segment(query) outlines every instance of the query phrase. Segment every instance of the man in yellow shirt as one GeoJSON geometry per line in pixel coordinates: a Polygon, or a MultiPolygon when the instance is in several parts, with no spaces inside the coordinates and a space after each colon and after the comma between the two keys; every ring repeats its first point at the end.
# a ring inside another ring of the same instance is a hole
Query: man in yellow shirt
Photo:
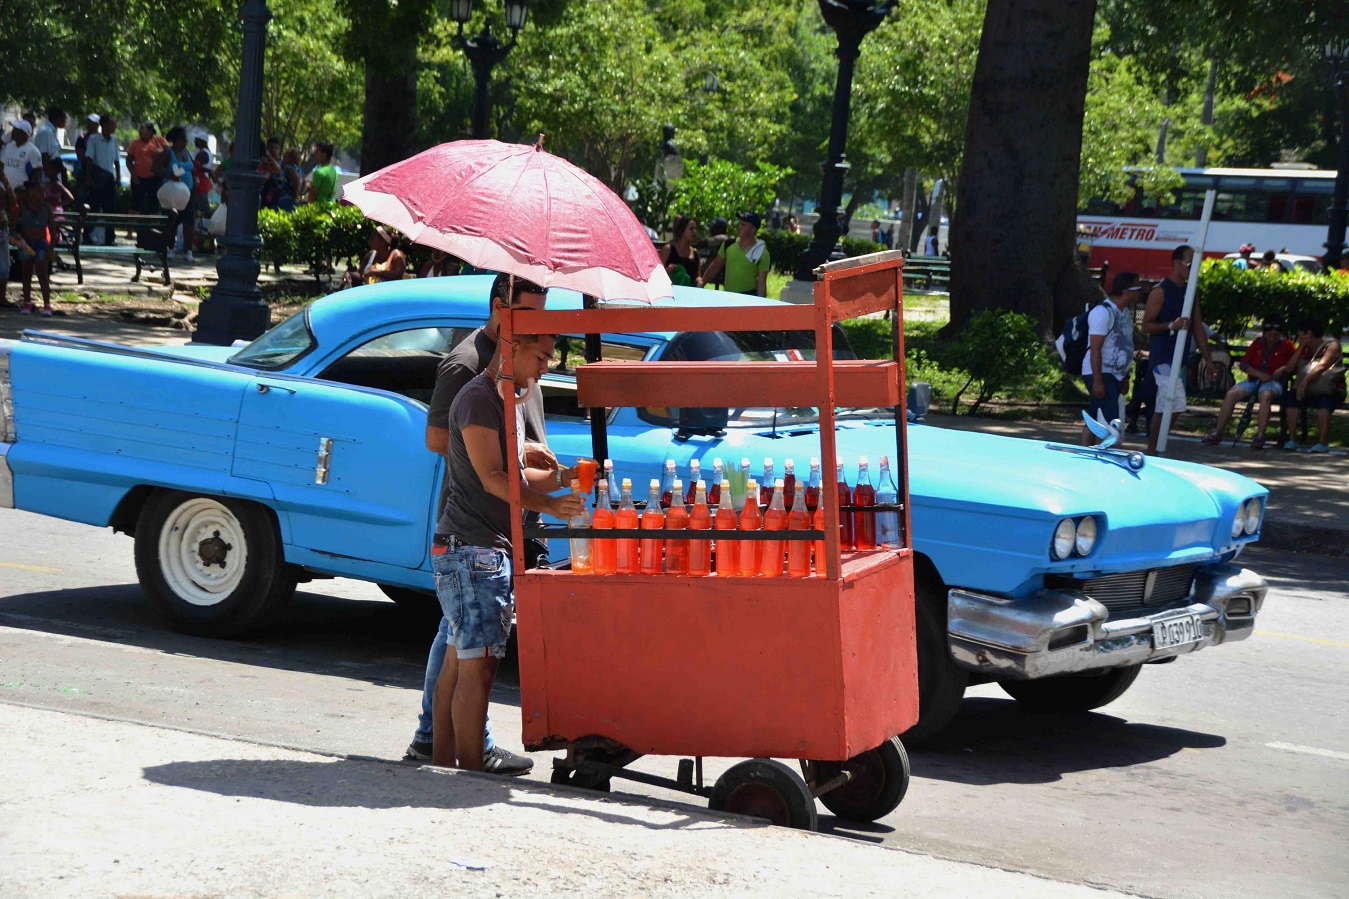
{"type": "Polygon", "coordinates": [[[736,241],[723,244],[716,257],[712,259],[702,277],[696,282],[699,287],[705,282],[712,282],[718,273],[725,269],[724,288],[729,291],[765,296],[767,276],[771,266],[771,258],[764,242],[756,237],[762,222],[760,214],[745,211],[738,216],[738,236],[736,241]]]}

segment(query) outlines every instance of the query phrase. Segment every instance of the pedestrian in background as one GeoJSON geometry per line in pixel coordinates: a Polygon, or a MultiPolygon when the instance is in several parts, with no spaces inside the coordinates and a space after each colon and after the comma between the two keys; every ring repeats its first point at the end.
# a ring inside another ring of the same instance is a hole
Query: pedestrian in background
{"type": "Polygon", "coordinates": [[[674,285],[689,286],[697,283],[701,270],[701,258],[694,246],[698,224],[691,216],[681,215],[675,219],[672,239],[661,248],[660,257],[674,285]]]}
{"type": "MultiPolygon", "coordinates": [[[[1114,277],[1109,297],[1092,309],[1088,315],[1088,350],[1083,358],[1081,374],[1091,397],[1086,414],[1094,420],[1114,421],[1121,416],[1120,401],[1122,387],[1128,376],[1133,359],[1133,331],[1132,316],[1125,311],[1140,298],[1141,290],[1137,273],[1121,272],[1114,277]]],[[[1084,423],[1080,439],[1083,446],[1093,446],[1098,440],[1084,423]]]]}
{"type": "Polygon", "coordinates": [[[57,133],[57,128],[65,128],[67,121],[66,113],[60,108],[54,106],[48,108],[46,112],[46,120],[37,130],[33,138],[33,143],[42,155],[45,168],[46,162],[53,160],[60,162],[61,146],[57,133]]]}
{"type": "MultiPolygon", "coordinates": [[[[91,212],[114,213],[116,190],[121,178],[121,152],[115,135],[117,123],[115,117],[105,114],[99,121],[99,133],[90,134],[86,142],[86,202],[91,212]]],[[[105,245],[112,245],[115,239],[114,228],[102,228],[101,242],[105,245]]],[[[86,234],[86,242],[91,236],[86,234]]]]}
{"type": "Polygon", "coordinates": [[[1307,318],[1297,325],[1298,346],[1295,354],[1286,365],[1297,376],[1292,390],[1284,399],[1289,437],[1283,448],[1289,450],[1297,450],[1297,428],[1301,411],[1317,410],[1319,441],[1308,450],[1312,453],[1327,453],[1331,413],[1346,400],[1345,370],[1342,360],[1341,344],[1335,337],[1324,333],[1325,325],[1319,319],[1307,318]]]}
{"type": "MultiPolygon", "coordinates": [[[[1155,454],[1163,411],[1169,406],[1172,414],[1186,411],[1187,401],[1183,376],[1172,379],[1172,363],[1178,340],[1184,346],[1191,333],[1204,360],[1210,381],[1217,376],[1197,295],[1189,317],[1182,317],[1187,282],[1194,257],[1193,247],[1182,245],[1173,250],[1171,272],[1149,292],[1141,329],[1150,337],[1149,352],[1152,373],[1157,385],[1157,404],[1149,431],[1147,454],[1155,454]]],[[[1186,357],[1182,349],[1181,360],[1186,357]]]]}
{"type": "Polygon", "coordinates": [[[25,119],[21,118],[11,122],[11,139],[0,152],[0,157],[6,177],[16,191],[32,180],[40,177],[42,169],[42,154],[33,143],[31,139],[33,128],[25,119]]]}
{"type": "Polygon", "coordinates": [[[337,197],[337,172],[331,161],[334,149],[332,142],[320,141],[314,145],[313,156],[317,164],[311,173],[307,201],[311,203],[334,203],[337,197]]]}
{"type": "Polygon", "coordinates": [[[1225,396],[1214,430],[1201,440],[1204,445],[1218,444],[1237,404],[1257,396],[1259,403],[1256,432],[1251,441],[1251,448],[1258,451],[1266,445],[1264,436],[1271,412],[1272,402],[1281,398],[1284,392],[1284,382],[1288,374],[1288,364],[1296,350],[1295,345],[1284,336],[1282,320],[1267,318],[1262,325],[1262,336],[1251,343],[1238,367],[1247,374],[1247,380],[1232,387],[1225,396]]]}
{"type": "Polygon", "coordinates": [[[724,243],[709,265],[703,277],[704,281],[715,278],[724,268],[725,274],[724,286],[726,290],[760,296],[766,296],[766,278],[771,266],[771,257],[764,241],[756,237],[763,220],[759,214],[752,212],[742,212],[738,217],[737,241],[724,243]]]}
{"type": "Polygon", "coordinates": [[[126,161],[131,175],[131,208],[134,213],[146,215],[157,214],[159,209],[157,194],[164,178],[155,172],[156,161],[169,142],[157,134],[155,124],[145,121],[139,128],[138,137],[129,144],[126,151],[126,161]]]}

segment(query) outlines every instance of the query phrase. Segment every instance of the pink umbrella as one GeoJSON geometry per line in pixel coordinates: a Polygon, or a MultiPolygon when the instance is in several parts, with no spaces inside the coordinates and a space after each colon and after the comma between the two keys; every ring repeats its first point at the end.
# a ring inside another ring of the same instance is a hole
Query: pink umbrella
{"type": "Polygon", "coordinates": [[[672,284],[646,231],[625,203],[599,180],[565,160],[541,150],[542,137],[535,146],[508,144],[493,140],[469,140],[442,144],[345,185],[342,195],[368,217],[398,229],[413,241],[443,250],[480,268],[511,273],[543,285],[569,288],[607,300],[651,301],[672,296],[672,284]]]}

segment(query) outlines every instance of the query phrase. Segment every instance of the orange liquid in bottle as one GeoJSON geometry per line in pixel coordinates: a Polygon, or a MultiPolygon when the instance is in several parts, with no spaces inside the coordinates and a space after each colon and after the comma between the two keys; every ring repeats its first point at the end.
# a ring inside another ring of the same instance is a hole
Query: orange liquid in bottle
{"type": "MultiPolygon", "coordinates": [[[[690,554],[690,541],[682,539],[668,539],[664,541],[665,557],[665,570],[667,574],[689,574],[690,554]]],[[[664,526],[670,530],[678,530],[687,529],[689,525],[689,515],[681,502],[675,502],[664,517],[664,526]]],[[[675,493],[682,493],[682,485],[676,480],[675,493]]]]}
{"type": "MultiPolygon", "coordinates": [[[[640,542],[640,552],[639,573],[646,575],[659,575],[662,570],[664,540],[654,537],[644,537],[640,542]]],[[[640,527],[644,532],[664,529],[665,517],[659,506],[660,488],[653,479],[646,507],[641,516],[640,527]]]]}
{"type": "MultiPolygon", "coordinates": [[[[845,512],[840,509],[839,517],[840,539],[840,550],[850,550],[854,548],[853,516],[852,512],[845,512]]],[[[838,490],[840,507],[852,504],[853,494],[847,483],[841,464],[838,470],[838,490]]]]}
{"type": "MultiPolygon", "coordinates": [[[[612,575],[617,571],[616,543],[614,539],[598,539],[593,540],[593,574],[598,575],[612,575]]],[[[607,529],[615,527],[615,515],[607,502],[597,503],[593,514],[592,527],[599,529],[607,529]]]]}
{"type": "MultiPolygon", "coordinates": [[[[808,577],[811,572],[811,543],[804,540],[787,541],[787,572],[790,577],[808,577]]],[[[811,515],[805,504],[804,490],[797,490],[794,495],[793,507],[787,518],[787,530],[792,531],[803,531],[811,528],[811,515]]]]}
{"type": "MultiPolygon", "coordinates": [[[[694,540],[689,542],[689,574],[693,576],[706,576],[710,574],[712,541],[694,540]]],[[[695,496],[695,503],[689,515],[688,527],[693,530],[706,530],[712,528],[712,514],[703,495],[695,496]]]]}
{"type": "MultiPolygon", "coordinates": [[[[767,577],[779,577],[783,574],[784,541],[771,540],[762,542],[760,569],[761,575],[767,577]]],[[[764,515],[764,529],[770,531],[787,530],[789,514],[785,509],[776,509],[770,508],[764,515]]]]}
{"type": "MultiPolygon", "coordinates": [[[[741,576],[753,577],[759,574],[762,560],[763,542],[756,540],[744,540],[739,542],[740,561],[738,566],[741,576]]],[[[740,531],[759,531],[763,523],[763,517],[758,504],[753,500],[757,495],[757,484],[751,479],[747,486],[746,502],[740,517],[740,531]]]]}
{"type": "MultiPolygon", "coordinates": [[[[822,539],[814,541],[814,571],[817,576],[824,576],[826,572],[826,541],[822,539]]],[[[812,516],[812,529],[823,531],[825,527],[825,516],[823,506],[818,506],[812,516]]]]}
{"type": "MultiPolygon", "coordinates": [[[[852,512],[854,545],[857,550],[870,550],[876,548],[876,517],[874,513],[866,512],[852,512]]],[[[853,493],[853,505],[858,506],[871,506],[875,504],[875,488],[869,483],[863,482],[858,484],[853,493]]]]}
{"type": "MultiPolygon", "coordinates": [[[[739,548],[738,541],[719,538],[716,542],[716,574],[723,577],[735,576],[739,574],[739,548]]],[[[738,527],[738,517],[728,501],[727,503],[719,506],[714,518],[715,529],[719,531],[735,531],[738,527]]],[[[722,484],[723,495],[729,496],[729,481],[722,484]]]]}
{"type": "MultiPolygon", "coordinates": [[[[615,514],[615,528],[619,530],[636,530],[639,526],[639,516],[631,497],[631,484],[629,479],[624,479],[621,504],[615,514]]],[[[618,573],[635,574],[639,572],[639,541],[635,538],[617,540],[616,556],[618,573]]]]}

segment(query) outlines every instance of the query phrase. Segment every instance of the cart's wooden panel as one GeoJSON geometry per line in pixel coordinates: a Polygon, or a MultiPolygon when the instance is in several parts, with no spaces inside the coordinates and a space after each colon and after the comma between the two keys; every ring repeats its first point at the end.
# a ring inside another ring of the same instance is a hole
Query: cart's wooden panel
{"type": "Polygon", "coordinates": [[[516,582],[524,745],[536,750],[589,736],[606,736],[642,754],[846,759],[908,728],[916,719],[916,667],[912,639],[912,597],[898,580],[911,563],[908,554],[874,553],[850,563],[841,580],[595,576],[548,572],[522,574],[516,582]],[[907,703],[888,694],[907,694],[907,703]]]}
{"type": "MultiPolygon", "coordinates": [[[[581,366],[576,370],[579,405],[591,408],[619,406],[638,396],[644,405],[674,407],[733,407],[822,406],[817,364],[807,361],[791,362],[600,362],[581,366]]],[[[900,367],[893,361],[851,360],[835,362],[835,406],[861,408],[894,406],[900,403],[900,367]]]]}
{"type": "Polygon", "coordinates": [[[812,330],[816,324],[814,306],[775,303],[771,305],[702,306],[690,304],[567,310],[514,310],[513,332],[521,334],[637,333],[705,331],[761,331],[766,320],[771,320],[773,328],[779,330],[812,330]]]}

